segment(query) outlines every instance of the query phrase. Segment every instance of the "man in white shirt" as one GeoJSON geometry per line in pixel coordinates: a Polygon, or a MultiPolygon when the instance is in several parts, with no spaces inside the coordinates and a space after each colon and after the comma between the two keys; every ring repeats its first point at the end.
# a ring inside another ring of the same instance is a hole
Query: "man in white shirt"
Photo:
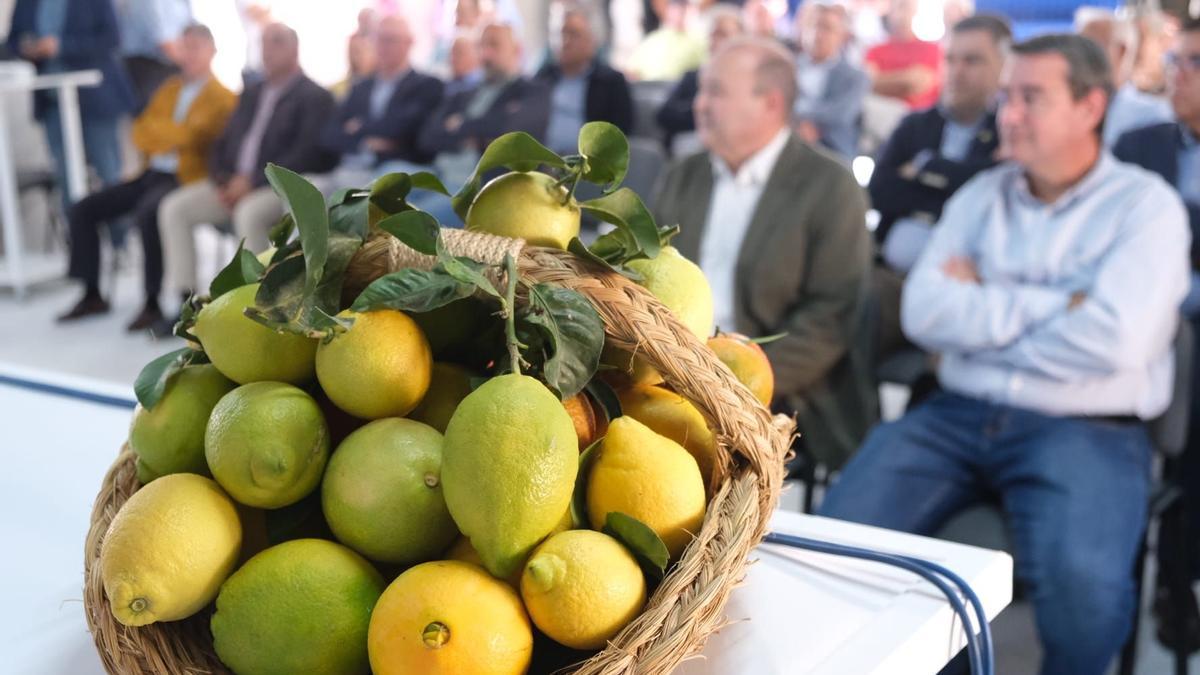
{"type": "Polygon", "coordinates": [[[1046,35],[1016,46],[998,117],[1002,154],[1012,160],[978,175],[954,195],[904,287],[901,316],[906,335],[925,350],[941,354],[938,376],[943,389],[897,421],[877,427],[826,496],[822,515],[929,535],[960,509],[987,497],[998,499],[1009,521],[1018,575],[1029,589],[1044,654],[1042,674],[1101,675],[1126,639],[1136,607],[1133,566],[1146,524],[1152,447],[1143,423],[1165,411],[1172,397],[1174,358],[1171,346],[1188,280],[1190,234],[1182,202],[1167,183],[1145,170],[1116,161],[1102,146],[1100,131],[1113,87],[1107,59],[1096,44],[1077,35],[1046,35]]]}
{"type": "Polygon", "coordinates": [[[774,369],[778,402],[798,413],[808,450],[834,466],[852,450],[874,419],[875,400],[859,345],[859,327],[870,259],[869,233],[865,228],[865,195],[848,170],[832,157],[797,138],[789,128],[797,88],[794,57],[774,41],[757,38],[733,38],[702,68],[695,110],[697,129],[707,151],[684,158],[665,175],[655,203],[657,222],[682,228],[674,244],[685,256],[698,261],[713,287],[716,324],[723,330],[757,336],[787,333],[786,337],[763,346],[774,369]]]}

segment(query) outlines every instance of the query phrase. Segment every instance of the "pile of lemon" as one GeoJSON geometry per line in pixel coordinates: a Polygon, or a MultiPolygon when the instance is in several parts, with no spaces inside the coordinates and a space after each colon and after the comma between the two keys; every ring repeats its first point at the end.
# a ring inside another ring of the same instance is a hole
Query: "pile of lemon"
{"type": "MultiPolygon", "coordinates": [[[[351,328],[325,341],[272,331],[243,315],[255,298],[257,283],[225,293],[199,311],[194,332],[212,364],[188,366],[173,377],[154,408],[136,410],[129,438],[142,486],[115,515],[99,556],[103,582],[115,619],[129,626],[182,620],[210,607],[213,645],[221,661],[237,674],[513,674],[527,672],[546,639],[571,650],[597,651],[640,614],[655,580],[622,541],[602,531],[611,513],[625,514],[653,530],[675,562],[702,525],[717,442],[703,415],[638,358],[606,349],[604,375],[620,403],[621,415],[613,417],[586,392],[563,401],[531,375],[480,373],[452,357],[462,351],[457,341],[494,317],[470,298],[423,316],[389,309],[343,314],[351,328]],[[586,474],[581,474],[581,450],[591,447],[586,474]]],[[[645,284],[702,340],[712,333],[712,295],[700,269],[669,248],[656,258],[633,263],[645,284]]],[[[760,348],[741,339],[720,335],[709,342],[764,401],[771,396],[770,369],[760,348]]]]}

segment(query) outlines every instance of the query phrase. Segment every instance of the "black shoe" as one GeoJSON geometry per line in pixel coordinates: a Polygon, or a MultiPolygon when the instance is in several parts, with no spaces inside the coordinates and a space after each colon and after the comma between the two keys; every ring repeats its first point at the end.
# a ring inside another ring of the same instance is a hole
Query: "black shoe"
{"type": "Polygon", "coordinates": [[[86,317],[107,314],[110,310],[110,306],[102,297],[96,296],[84,296],[72,309],[56,318],[56,322],[61,323],[72,322],[86,317]]]}
{"type": "Polygon", "coordinates": [[[161,311],[158,307],[146,306],[142,310],[127,327],[127,332],[139,332],[151,329],[159,322],[165,321],[165,318],[161,311]]]}

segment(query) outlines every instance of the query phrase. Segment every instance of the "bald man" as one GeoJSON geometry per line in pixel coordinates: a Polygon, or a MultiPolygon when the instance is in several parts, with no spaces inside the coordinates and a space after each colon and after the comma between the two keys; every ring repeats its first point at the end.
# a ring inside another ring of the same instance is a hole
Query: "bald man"
{"type": "Polygon", "coordinates": [[[712,286],[716,320],[721,330],[755,336],[786,334],[782,339],[763,345],[775,373],[777,403],[796,413],[809,452],[836,467],[856,446],[874,420],[875,401],[859,329],[871,258],[869,234],[865,227],[866,196],[840,161],[796,137],[789,125],[798,89],[793,55],[768,39],[740,37],[731,39],[701,71],[699,92],[694,105],[697,130],[706,150],[681,160],[666,174],[654,205],[657,222],[681,226],[674,246],[702,267],[712,286]]]}
{"type": "Polygon", "coordinates": [[[377,62],[374,76],[356,84],[325,128],[321,138],[322,148],[340,157],[339,166],[326,182],[334,189],[367,184],[388,167],[388,162],[402,162],[412,165],[428,164],[433,158],[419,150],[417,142],[421,126],[429,112],[440,103],[444,85],[435,78],[412,69],[409,55],[413,42],[411,30],[403,18],[392,15],[383,18],[374,28],[373,37],[377,62]]]}
{"type": "Polygon", "coordinates": [[[1103,129],[1104,146],[1112,147],[1123,133],[1155,124],[1171,121],[1172,115],[1170,104],[1166,99],[1141,92],[1130,80],[1138,51],[1139,36],[1137,28],[1131,19],[1117,16],[1110,10],[1097,7],[1082,7],[1075,13],[1076,32],[1093,41],[1104,50],[1112,70],[1116,91],[1109,105],[1103,129]]]}
{"type": "Polygon", "coordinates": [[[333,168],[331,157],[317,144],[321,131],[336,107],[332,95],[301,72],[298,55],[298,37],[290,27],[276,23],[266,26],[261,37],[265,79],[248,87],[240,97],[232,117],[209,156],[209,179],[176,189],[165,197],[159,207],[159,220],[164,249],[165,269],[170,285],[182,295],[207,286],[208,279],[197,279],[193,229],[202,223],[231,224],[237,237],[245,239],[247,248],[257,251],[267,248],[267,231],[283,215],[280,203],[267,183],[264,168],[271,162],[300,173],[321,173],[333,168]]]}

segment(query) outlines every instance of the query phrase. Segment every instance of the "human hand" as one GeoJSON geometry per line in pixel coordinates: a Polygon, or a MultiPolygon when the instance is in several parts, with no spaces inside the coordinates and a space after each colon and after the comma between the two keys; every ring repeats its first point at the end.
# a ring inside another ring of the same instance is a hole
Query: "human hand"
{"type": "Polygon", "coordinates": [[[975,263],[969,258],[961,256],[956,256],[948,259],[943,265],[942,270],[944,274],[950,278],[961,282],[979,284],[980,280],[975,263]]]}

